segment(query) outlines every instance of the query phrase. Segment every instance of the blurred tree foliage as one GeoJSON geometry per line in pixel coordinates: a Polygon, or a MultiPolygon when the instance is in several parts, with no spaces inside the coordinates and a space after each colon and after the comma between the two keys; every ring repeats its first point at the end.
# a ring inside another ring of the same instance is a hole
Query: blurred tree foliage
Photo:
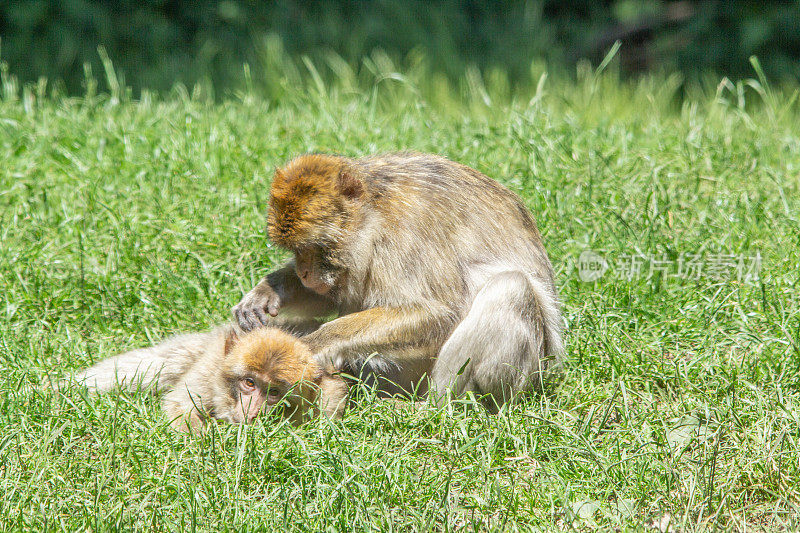
{"type": "Polygon", "coordinates": [[[467,65],[504,70],[512,82],[528,81],[532,60],[542,58],[553,68],[566,67],[583,57],[597,61],[616,40],[622,40],[620,60],[623,70],[632,73],[654,69],[682,70],[689,78],[706,72],[733,77],[752,76],[748,56],[758,55],[767,75],[773,79],[798,78],[800,71],[800,2],[655,0],[508,0],[500,3],[484,0],[383,0],[339,1],[179,0],[1,0],[0,5],[0,56],[21,81],[62,80],[70,93],[81,93],[85,82],[84,64],[90,64],[95,75],[103,71],[97,46],[104,46],[119,76],[138,93],[139,88],[166,89],[178,81],[190,85],[207,79],[217,91],[238,87],[244,80],[243,63],[249,63],[253,80],[269,75],[268,47],[278,38],[288,53],[316,58],[332,51],[354,64],[377,47],[400,59],[418,49],[436,71],[459,77],[467,65]]]}

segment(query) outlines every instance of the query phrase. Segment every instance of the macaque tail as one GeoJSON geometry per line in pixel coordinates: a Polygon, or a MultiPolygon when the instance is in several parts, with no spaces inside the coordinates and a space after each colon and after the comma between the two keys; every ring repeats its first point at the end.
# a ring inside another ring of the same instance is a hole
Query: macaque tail
{"type": "Polygon", "coordinates": [[[181,376],[204,354],[215,348],[222,351],[225,337],[218,329],[210,333],[200,333],[177,336],[151,347],[132,350],[103,360],[89,368],[75,373],[68,379],[57,384],[56,388],[61,389],[70,384],[85,385],[90,391],[101,392],[119,388],[129,390],[145,389],[152,386],[156,391],[164,391],[175,385],[181,376]]]}

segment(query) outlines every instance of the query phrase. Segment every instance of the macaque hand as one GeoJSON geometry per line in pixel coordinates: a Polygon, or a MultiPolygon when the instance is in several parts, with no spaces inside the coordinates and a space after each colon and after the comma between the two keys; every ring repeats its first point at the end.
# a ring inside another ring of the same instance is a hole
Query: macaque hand
{"type": "Polygon", "coordinates": [[[232,309],[233,314],[240,327],[245,331],[249,331],[268,323],[270,316],[276,316],[282,304],[283,299],[281,294],[264,280],[244,296],[240,302],[232,309]]]}

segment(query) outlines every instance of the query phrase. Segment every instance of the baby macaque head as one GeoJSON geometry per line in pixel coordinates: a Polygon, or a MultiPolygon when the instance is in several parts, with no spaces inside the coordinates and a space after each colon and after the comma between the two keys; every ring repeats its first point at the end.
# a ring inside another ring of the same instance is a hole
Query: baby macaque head
{"type": "Polygon", "coordinates": [[[222,389],[217,397],[225,399],[222,405],[215,405],[213,416],[233,423],[251,423],[260,413],[269,411],[278,406],[284,415],[297,424],[318,413],[321,389],[329,390],[333,379],[336,384],[333,390],[342,391],[338,402],[342,403],[347,393],[343,380],[323,370],[314,359],[310,350],[302,341],[286,332],[273,328],[259,328],[240,336],[231,336],[226,342],[226,354],[218,386],[222,389]]]}

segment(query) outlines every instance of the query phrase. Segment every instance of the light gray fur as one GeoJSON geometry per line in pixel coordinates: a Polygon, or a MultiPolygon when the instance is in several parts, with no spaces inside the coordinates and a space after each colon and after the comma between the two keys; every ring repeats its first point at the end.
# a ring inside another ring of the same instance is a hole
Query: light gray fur
{"type": "Polygon", "coordinates": [[[133,350],[105,359],[90,367],[73,375],[72,380],[87,387],[92,391],[103,392],[118,388],[129,390],[134,390],[152,387],[159,392],[163,392],[175,386],[191,367],[204,355],[209,353],[209,348],[222,336],[217,330],[209,332],[179,335],[170,338],[155,346],[133,350]]]}
{"type": "MultiPolygon", "coordinates": [[[[532,216],[517,197],[495,181],[466,166],[429,154],[399,153],[354,160],[364,173],[374,177],[366,189],[376,191],[385,180],[388,192],[415,190],[419,193],[394,197],[395,201],[405,202],[403,216],[379,211],[364,221],[364,230],[353,233],[357,258],[368,258],[368,263],[356,264],[350,289],[355,309],[414,304],[430,310],[433,316],[441,316],[455,326],[439,352],[430,375],[434,392],[452,388],[458,396],[468,391],[491,394],[501,401],[509,398],[508,390],[523,391],[538,388],[560,368],[564,350],[561,313],[553,277],[553,271],[532,216]],[[461,296],[446,309],[442,309],[442,294],[461,296]],[[390,230],[374,232],[377,225],[390,230]],[[372,241],[363,238],[365,234],[376,237],[372,241]],[[460,377],[455,375],[469,361],[460,377]]],[[[386,373],[386,362],[375,356],[367,363],[376,374],[386,373]]]]}
{"type": "MultiPolygon", "coordinates": [[[[499,404],[511,400],[515,393],[541,387],[547,365],[557,361],[561,353],[560,338],[547,337],[549,327],[547,320],[557,319],[558,315],[544,305],[553,300],[539,282],[518,271],[508,271],[493,275],[482,287],[476,296],[465,318],[459,323],[442,348],[433,369],[431,379],[434,391],[441,394],[448,390],[458,397],[470,391],[480,396],[489,394],[499,404]]],[[[487,402],[487,407],[494,408],[491,402],[487,402]]]]}
{"type": "Polygon", "coordinates": [[[164,392],[162,403],[165,412],[176,429],[200,428],[206,415],[233,423],[241,422],[242,414],[235,411],[236,400],[225,387],[220,375],[225,355],[226,338],[231,334],[231,326],[221,326],[209,332],[179,335],[168,339],[155,346],[129,351],[103,360],[85,370],[76,373],[68,380],[62,381],[57,387],[62,388],[73,383],[84,385],[94,392],[102,392],[118,388],[135,390],[151,388],[158,392],[164,392]]]}

